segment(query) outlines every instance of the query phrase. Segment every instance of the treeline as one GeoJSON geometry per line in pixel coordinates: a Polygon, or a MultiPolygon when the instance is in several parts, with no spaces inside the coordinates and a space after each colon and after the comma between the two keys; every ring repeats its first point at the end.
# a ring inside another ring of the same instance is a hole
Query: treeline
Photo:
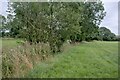
{"type": "Polygon", "coordinates": [[[59,2],[46,2],[42,3],[34,2],[23,2],[25,3],[19,2],[13,3],[9,3],[9,7],[7,12],[9,13],[6,20],[2,15],[2,23],[3,27],[1,29],[2,37],[7,36],[15,38],[22,38],[30,43],[30,44],[35,43],[35,44],[38,43],[42,42],[45,43],[49,43],[50,49],[51,47],[51,52],[53,53],[61,51],[61,47],[66,40],[71,40],[72,43],[84,41],[100,40],[111,41],[117,40],[116,35],[112,33],[111,32],[110,30],[104,27],[100,27],[99,29],[99,26],[106,13],[104,10],[103,3],[100,1],[97,2],[73,2],[65,2],[67,3],[59,2]],[[7,30],[9,30],[9,32],[4,32],[7,30]]]}

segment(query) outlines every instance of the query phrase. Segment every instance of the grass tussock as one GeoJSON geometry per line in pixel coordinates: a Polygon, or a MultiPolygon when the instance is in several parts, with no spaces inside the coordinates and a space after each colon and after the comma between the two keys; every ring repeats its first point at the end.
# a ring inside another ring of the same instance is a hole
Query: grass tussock
{"type": "Polygon", "coordinates": [[[18,78],[20,77],[24,77],[24,76],[28,70],[29,71],[31,68],[32,70],[35,64],[36,66],[36,64],[41,62],[41,61],[45,60],[49,57],[53,57],[50,54],[50,52],[48,44],[41,43],[37,44],[33,44],[31,45],[28,43],[23,44],[25,45],[21,45],[14,47],[16,48],[9,49],[11,48],[7,49],[4,47],[2,50],[2,77],[14,77],[18,78]]]}

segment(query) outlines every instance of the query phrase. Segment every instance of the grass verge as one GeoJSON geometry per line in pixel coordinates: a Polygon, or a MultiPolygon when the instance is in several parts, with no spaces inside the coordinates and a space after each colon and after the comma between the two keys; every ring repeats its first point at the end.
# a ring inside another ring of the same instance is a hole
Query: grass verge
{"type": "Polygon", "coordinates": [[[47,61],[43,62],[39,64],[32,70],[29,73],[26,77],[35,78],[74,78],[72,77],[79,78],[117,78],[118,76],[118,42],[99,42],[94,41],[94,42],[85,43],[81,43],[78,45],[72,47],[68,50],[64,51],[64,52],[57,55],[53,58],[47,61]]]}

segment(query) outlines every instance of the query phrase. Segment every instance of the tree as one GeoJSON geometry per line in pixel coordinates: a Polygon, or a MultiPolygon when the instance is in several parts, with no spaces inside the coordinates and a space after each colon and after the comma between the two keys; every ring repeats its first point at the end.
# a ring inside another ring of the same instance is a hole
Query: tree
{"type": "MultiPolygon", "coordinates": [[[[52,8],[51,12],[52,10],[51,14],[52,12],[51,16],[52,14],[51,26],[52,24],[51,28],[50,37],[52,39],[49,39],[50,45],[52,46],[53,50],[56,48],[58,52],[59,50],[60,52],[60,48],[65,40],[67,39],[71,39],[70,38],[73,34],[78,33],[79,35],[80,31],[80,28],[79,23],[80,19],[79,15],[80,17],[80,7],[78,3],[52,3],[51,10],[52,8]]],[[[57,51],[52,51],[55,52],[57,51]]]]}
{"type": "Polygon", "coordinates": [[[86,40],[91,39],[93,34],[97,31],[98,27],[97,26],[103,18],[105,13],[104,10],[103,6],[101,2],[95,2],[91,3],[85,2],[78,3],[76,2],[72,3],[68,3],[56,2],[57,3],[50,2],[40,3],[30,2],[26,2],[24,3],[21,2],[17,3],[12,3],[11,6],[13,10],[15,15],[11,18],[9,23],[12,25],[11,30],[11,34],[15,36],[18,36],[30,42],[31,43],[38,43],[40,42],[49,43],[50,48],[52,53],[55,53],[60,51],[61,47],[63,44],[67,39],[71,39],[73,43],[74,42],[79,41],[84,39],[86,40]]]}
{"type": "Polygon", "coordinates": [[[100,27],[99,30],[99,39],[101,40],[108,41],[112,41],[116,40],[116,35],[109,30],[108,28],[104,27],[100,27]]]}
{"type": "Polygon", "coordinates": [[[117,35],[116,38],[117,41],[120,41],[120,35],[117,35]]]}
{"type": "Polygon", "coordinates": [[[6,36],[6,29],[7,31],[6,24],[6,20],[5,16],[1,15],[0,16],[0,24],[1,22],[0,29],[0,36],[2,37],[6,36]]]}
{"type": "Polygon", "coordinates": [[[79,24],[80,18],[80,8],[81,6],[77,3],[13,3],[12,6],[14,10],[15,14],[15,18],[13,18],[12,24],[15,24],[13,25],[12,26],[11,31],[15,33],[15,32],[19,32],[20,36],[28,41],[32,43],[40,42],[44,42],[44,43],[48,42],[50,46],[52,53],[59,52],[62,45],[66,39],[71,38],[69,37],[75,33],[80,33],[80,28],[79,24]],[[14,31],[17,30],[19,31],[14,31]]]}
{"type": "Polygon", "coordinates": [[[106,13],[104,10],[104,9],[103,5],[101,1],[97,1],[99,2],[87,2],[83,3],[83,7],[82,20],[80,24],[82,26],[81,31],[82,32],[81,35],[81,40],[85,40],[88,41],[94,38],[92,38],[94,35],[95,34],[98,32],[98,28],[100,27],[98,27],[101,22],[101,21],[104,17],[106,13]]]}

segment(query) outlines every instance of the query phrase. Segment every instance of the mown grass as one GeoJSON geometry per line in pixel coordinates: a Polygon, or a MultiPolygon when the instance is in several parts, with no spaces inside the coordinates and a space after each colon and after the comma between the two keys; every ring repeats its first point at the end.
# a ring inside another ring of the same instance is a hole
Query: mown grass
{"type": "Polygon", "coordinates": [[[118,77],[118,42],[105,42],[95,41],[93,42],[85,43],[81,43],[75,46],[73,46],[67,50],[62,53],[61,53],[57,55],[53,58],[44,62],[38,64],[34,69],[30,71],[26,77],[35,78],[74,78],[72,77],[79,78],[113,78],[118,77]]]}
{"type": "Polygon", "coordinates": [[[1,44],[3,49],[6,48],[10,48],[8,49],[15,47],[16,47],[21,44],[17,42],[22,41],[19,39],[0,39],[0,43],[1,41],[0,46],[1,44]]]}

